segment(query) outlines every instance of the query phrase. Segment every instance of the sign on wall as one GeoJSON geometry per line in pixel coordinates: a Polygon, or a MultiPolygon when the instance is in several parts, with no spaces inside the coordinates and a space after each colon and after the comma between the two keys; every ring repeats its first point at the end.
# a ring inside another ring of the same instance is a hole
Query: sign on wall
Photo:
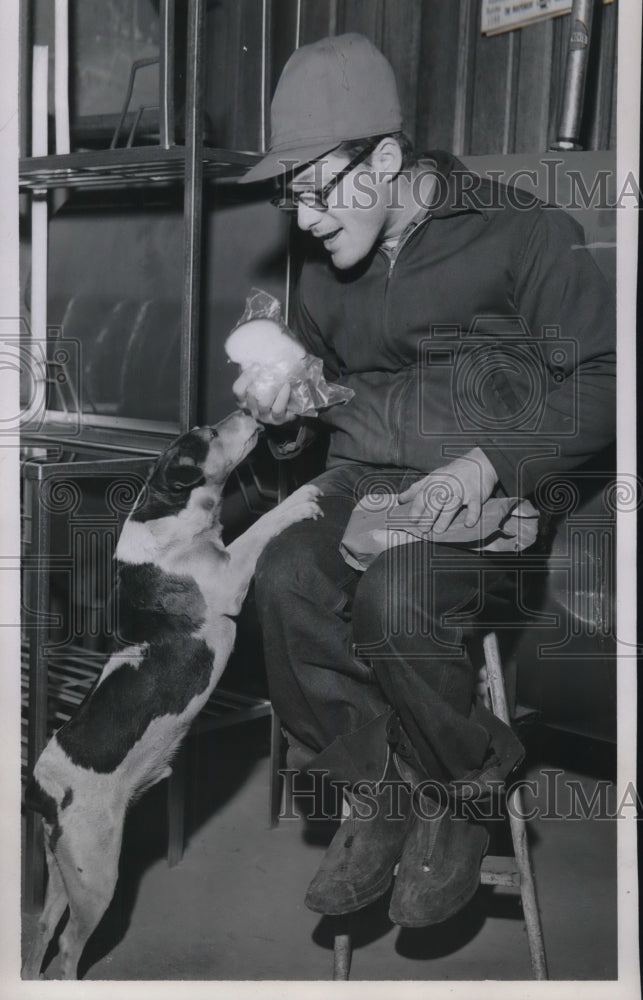
{"type": "MultiPolygon", "coordinates": [[[[491,35],[524,27],[541,20],[569,13],[572,8],[572,0],[483,0],[481,12],[481,33],[491,35]]],[[[604,3],[610,3],[614,0],[603,0],[604,3]]]]}

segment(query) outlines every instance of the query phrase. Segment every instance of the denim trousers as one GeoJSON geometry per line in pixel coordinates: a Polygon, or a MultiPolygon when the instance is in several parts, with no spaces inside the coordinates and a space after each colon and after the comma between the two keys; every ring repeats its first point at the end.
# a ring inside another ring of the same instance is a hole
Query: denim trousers
{"type": "Polygon", "coordinates": [[[327,765],[338,780],[378,780],[387,750],[382,723],[396,713],[424,776],[442,782],[474,778],[493,761],[505,776],[522,756],[522,748],[510,730],[488,711],[474,704],[475,674],[465,641],[489,593],[509,602],[515,586],[505,558],[453,546],[420,541],[384,550],[363,573],[348,566],[338,547],[355,504],[365,494],[379,490],[398,493],[422,477],[417,472],[348,463],[328,470],[313,481],[323,492],[319,502],[325,517],[293,524],[268,544],[258,563],[255,580],[256,601],[264,639],[270,698],[291,741],[310,752],[314,766],[327,765]]]}

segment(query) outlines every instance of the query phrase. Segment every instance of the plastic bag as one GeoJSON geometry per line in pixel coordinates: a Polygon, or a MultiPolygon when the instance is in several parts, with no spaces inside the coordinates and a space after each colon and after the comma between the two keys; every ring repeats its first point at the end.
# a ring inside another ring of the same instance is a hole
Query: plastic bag
{"type": "Polygon", "coordinates": [[[323,374],[323,363],[321,359],[305,352],[283,321],[280,302],[267,292],[255,288],[246,300],[244,313],[226,342],[226,350],[230,357],[229,343],[236,332],[243,326],[256,320],[270,320],[278,326],[281,336],[275,331],[273,359],[269,358],[271,344],[267,344],[268,355],[260,360],[240,360],[246,384],[252,384],[253,392],[261,405],[263,397],[271,402],[277,390],[288,380],[291,386],[288,410],[302,416],[315,416],[320,409],[347,402],[355,395],[352,389],[327,382],[323,374]],[[293,342],[289,345],[283,338],[288,338],[293,342]]]}

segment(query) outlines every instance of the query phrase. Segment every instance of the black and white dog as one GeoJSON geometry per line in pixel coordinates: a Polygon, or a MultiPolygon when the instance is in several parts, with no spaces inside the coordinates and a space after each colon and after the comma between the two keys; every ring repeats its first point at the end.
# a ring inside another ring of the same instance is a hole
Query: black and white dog
{"type": "Polygon", "coordinates": [[[238,410],[214,427],[198,427],[178,438],[159,459],[124,526],[117,547],[119,631],[125,645],[109,657],[96,684],[72,719],[52,737],[36,764],[25,800],[43,814],[49,882],[37,938],[23,969],[23,978],[38,978],[48,944],[67,906],[70,916],[60,939],[61,976],[73,979],[85,945],[111,901],[116,883],[126,808],[148,788],[169,775],[171,758],[215,687],[233,649],[238,615],[262,549],[271,538],[296,521],[320,516],[316,487],[304,486],[266,514],[226,548],[222,543],[219,517],[222,489],[229,474],[255,446],[259,429],[254,419],[238,410]]]}

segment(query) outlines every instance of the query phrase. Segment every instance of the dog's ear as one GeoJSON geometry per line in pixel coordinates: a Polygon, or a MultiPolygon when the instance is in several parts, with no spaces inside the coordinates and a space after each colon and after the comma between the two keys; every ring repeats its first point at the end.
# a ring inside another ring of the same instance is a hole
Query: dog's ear
{"type": "Polygon", "coordinates": [[[166,471],[166,481],[170,490],[179,493],[185,490],[192,489],[205,483],[205,478],[202,469],[196,464],[180,464],[176,463],[169,466],[166,471]]]}

